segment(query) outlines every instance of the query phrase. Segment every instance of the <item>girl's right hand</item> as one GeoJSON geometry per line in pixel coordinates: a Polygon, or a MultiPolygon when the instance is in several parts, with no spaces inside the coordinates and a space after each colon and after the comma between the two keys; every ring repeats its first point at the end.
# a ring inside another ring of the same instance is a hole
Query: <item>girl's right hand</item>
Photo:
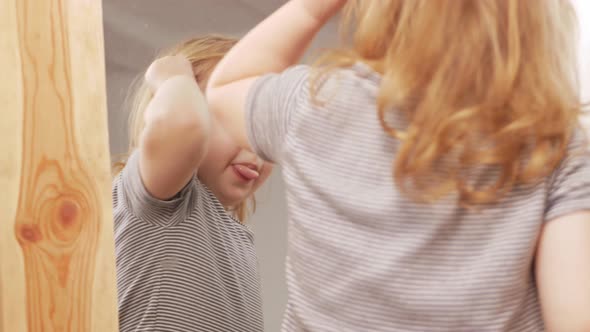
{"type": "Polygon", "coordinates": [[[172,56],[167,56],[157,59],[150,65],[145,74],[145,80],[152,90],[153,92],[157,91],[162,84],[169,79],[176,76],[186,76],[194,78],[194,74],[191,63],[186,57],[179,55],[172,56]]]}

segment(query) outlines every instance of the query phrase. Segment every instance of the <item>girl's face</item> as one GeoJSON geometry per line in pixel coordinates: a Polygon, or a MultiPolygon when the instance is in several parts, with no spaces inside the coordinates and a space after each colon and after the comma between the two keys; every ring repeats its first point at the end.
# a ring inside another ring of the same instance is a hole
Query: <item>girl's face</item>
{"type": "Polygon", "coordinates": [[[264,182],[270,174],[272,169],[272,165],[263,161],[252,152],[241,148],[236,144],[228,133],[212,117],[212,124],[209,138],[208,151],[198,170],[197,175],[200,181],[212,191],[224,207],[229,208],[233,208],[253,194],[264,182]]]}

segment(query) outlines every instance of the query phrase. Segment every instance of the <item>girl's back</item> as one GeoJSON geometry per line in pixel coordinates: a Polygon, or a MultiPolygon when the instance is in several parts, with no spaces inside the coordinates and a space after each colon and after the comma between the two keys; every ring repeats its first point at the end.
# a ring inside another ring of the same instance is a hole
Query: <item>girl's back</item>
{"type": "MultiPolygon", "coordinates": [[[[248,120],[251,133],[257,133],[256,125],[274,123],[279,130],[269,131],[267,136],[252,136],[253,146],[269,158],[281,161],[288,192],[288,199],[291,218],[289,232],[290,253],[287,270],[290,294],[285,325],[288,331],[439,331],[442,326],[445,331],[543,331],[543,324],[533,272],[533,260],[539,234],[544,222],[590,206],[590,157],[583,152],[581,136],[576,138],[570,148],[570,156],[553,175],[535,185],[519,185],[497,202],[474,209],[462,207],[456,194],[431,204],[418,203],[399,191],[391,175],[391,155],[398,153],[400,142],[382,131],[375,102],[381,78],[366,65],[358,64],[351,68],[339,70],[323,85],[319,97],[329,100],[321,107],[314,106],[309,95],[309,67],[301,66],[263,80],[251,92],[248,120]],[[273,100],[268,104],[279,105],[281,112],[266,112],[258,101],[273,100]],[[278,151],[275,142],[285,142],[278,151]]],[[[479,183],[492,180],[495,172],[482,169],[474,172],[469,180],[479,183]]],[[[404,129],[408,125],[399,113],[391,112],[387,122],[395,128],[404,129]]]]}

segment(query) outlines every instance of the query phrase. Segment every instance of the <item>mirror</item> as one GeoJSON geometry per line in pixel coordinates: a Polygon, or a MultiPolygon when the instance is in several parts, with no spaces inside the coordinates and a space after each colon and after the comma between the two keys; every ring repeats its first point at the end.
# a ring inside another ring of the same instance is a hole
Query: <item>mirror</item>
{"type": "MultiPolygon", "coordinates": [[[[209,0],[205,1],[180,0],[168,1],[164,4],[157,0],[103,0],[108,102],[111,152],[115,158],[128,151],[128,122],[130,103],[128,97],[134,82],[146,69],[159,52],[189,38],[202,36],[211,33],[235,37],[241,36],[285,1],[270,0],[230,1],[209,0]]],[[[256,211],[247,222],[252,228],[255,235],[256,252],[259,262],[259,271],[262,284],[262,297],[265,331],[279,331],[286,300],[286,289],[284,271],[286,248],[286,206],[284,189],[279,168],[275,168],[272,175],[256,195],[257,203],[256,211]]],[[[315,42],[315,49],[333,44],[336,40],[336,25],[331,23],[315,42]]]]}

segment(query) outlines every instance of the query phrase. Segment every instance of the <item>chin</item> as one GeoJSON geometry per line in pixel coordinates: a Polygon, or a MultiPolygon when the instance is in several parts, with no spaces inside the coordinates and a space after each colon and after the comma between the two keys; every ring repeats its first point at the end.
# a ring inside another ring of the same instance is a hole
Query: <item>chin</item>
{"type": "Polygon", "coordinates": [[[250,190],[246,190],[245,188],[232,188],[229,190],[224,190],[223,195],[223,201],[226,203],[223,205],[230,206],[235,206],[239,204],[243,201],[249,196],[250,192],[250,190]]]}

